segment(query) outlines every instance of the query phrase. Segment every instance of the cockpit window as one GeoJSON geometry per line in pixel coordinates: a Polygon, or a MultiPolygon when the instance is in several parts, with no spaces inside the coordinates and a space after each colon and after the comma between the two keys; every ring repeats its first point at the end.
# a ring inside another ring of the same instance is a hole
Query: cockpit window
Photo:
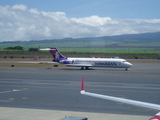
{"type": "Polygon", "coordinates": [[[126,61],[121,61],[124,62],[128,62],[126,61]]]}

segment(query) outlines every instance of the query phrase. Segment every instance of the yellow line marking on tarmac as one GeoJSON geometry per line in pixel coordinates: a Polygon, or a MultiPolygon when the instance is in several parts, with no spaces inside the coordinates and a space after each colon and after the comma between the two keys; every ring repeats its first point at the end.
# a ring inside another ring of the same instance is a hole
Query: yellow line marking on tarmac
{"type": "Polygon", "coordinates": [[[13,92],[11,91],[2,91],[4,92],[0,92],[0,94],[4,93],[13,92]]]}
{"type": "Polygon", "coordinates": [[[21,90],[14,89],[13,92],[16,91],[23,91],[21,90]]]}
{"type": "Polygon", "coordinates": [[[10,91],[4,91],[0,92],[0,94],[12,92],[22,91],[23,90],[14,89],[10,91]]]}

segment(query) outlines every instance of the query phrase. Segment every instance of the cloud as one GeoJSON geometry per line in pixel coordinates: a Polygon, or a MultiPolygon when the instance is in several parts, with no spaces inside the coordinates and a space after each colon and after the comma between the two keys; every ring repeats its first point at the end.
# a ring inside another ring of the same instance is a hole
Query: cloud
{"type": "Polygon", "coordinates": [[[78,18],[71,18],[71,20],[75,21],[75,22],[83,24],[87,26],[94,26],[92,27],[102,26],[106,24],[117,24],[117,21],[112,20],[110,17],[103,17],[103,18],[96,16],[89,16],[91,17],[81,18],[76,19],[78,18]]]}
{"type": "Polygon", "coordinates": [[[20,4],[19,5],[9,6],[0,6],[0,42],[5,41],[14,41],[19,40],[23,41],[28,40],[33,40],[54,39],[58,39],[68,37],[78,38],[81,37],[88,37],[109,36],[114,35],[129,34],[142,33],[151,32],[155,32],[160,31],[160,19],[113,19],[109,17],[100,17],[96,15],[91,16],[83,18],[68,18],[65,12],[50,12],[40,11],[37,9],[31,8],[30,10],[27,6],[20,4]]]}
{"type": "Polygon", "coordinates": [[[21,4],[19,5],[15,4],[17,5],[15,5],[11,8],[14,10],[18,9],[23,11],[27,10],[27,6],[21,4]]]}

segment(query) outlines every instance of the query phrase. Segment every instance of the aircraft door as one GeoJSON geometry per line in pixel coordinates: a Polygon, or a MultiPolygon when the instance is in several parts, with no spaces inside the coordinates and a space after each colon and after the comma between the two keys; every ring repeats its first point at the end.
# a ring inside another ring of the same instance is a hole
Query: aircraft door
{"type": "Polygon", "coordinates": [[[76,61],[72,60],[72,64],[74,64],[74,62],[76,61]]]}

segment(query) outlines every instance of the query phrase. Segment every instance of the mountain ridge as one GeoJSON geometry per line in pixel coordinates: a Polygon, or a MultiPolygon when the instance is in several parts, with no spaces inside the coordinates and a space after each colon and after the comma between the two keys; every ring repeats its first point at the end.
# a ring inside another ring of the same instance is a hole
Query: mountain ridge
{"type": "Polygon", "coordinates": [[[127,34],[121,35],[107,36],[97,37],[93,37],[77,38],[70,38],[54,39],[50,39],[38,40],[22,41],[4,41],[1,43],[9,43],[24,42],[22,43],[27,42],[37,42],[41,43],[45,42],[49,43],[47,42],[62,42],[66,41],[64,42],[68,41],[73,42],[71,41],[76,42],[81,41],[81,42],[85,41],[83,42],[88,41],[100,41],[98,42],[103,41],[108,42],[112,41],[117,42],[160,42],[160,32],[155,32],[153,33],[149,33],[133,34],[127,34]]]}

